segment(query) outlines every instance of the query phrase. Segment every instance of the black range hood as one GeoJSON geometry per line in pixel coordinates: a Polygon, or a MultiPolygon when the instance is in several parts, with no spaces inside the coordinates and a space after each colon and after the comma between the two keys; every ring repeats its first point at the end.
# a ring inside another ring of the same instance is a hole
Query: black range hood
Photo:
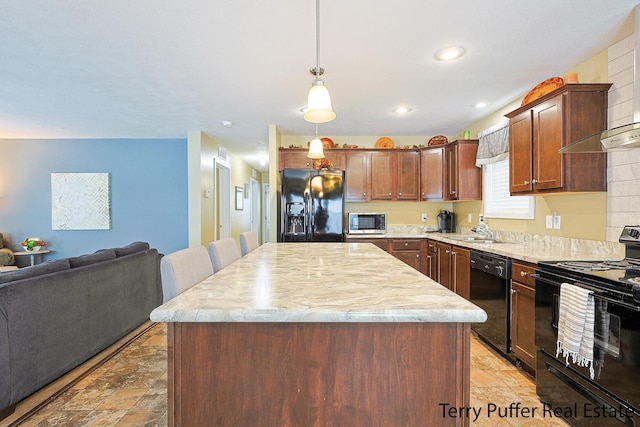
{"type": "Polygon", "coordinates": [[[573,153],[597,153],[615,151],[625,151],[633,148],[640,147],[640,122],[637,122],[603,131],[577,141],[557,151],[564,154],[573,153]]]}

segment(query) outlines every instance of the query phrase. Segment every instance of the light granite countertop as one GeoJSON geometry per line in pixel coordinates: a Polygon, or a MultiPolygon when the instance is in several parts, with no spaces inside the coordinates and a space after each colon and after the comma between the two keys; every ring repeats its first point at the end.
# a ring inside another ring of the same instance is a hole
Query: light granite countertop
{"type": "Polygon", "coordinates": [[[347,235],[348,239],[371,238],[404,239],[409,238],[421,238],[444,242],[463,247],[501,255],[514,259],[534,263],[542,261],[619,260],[624,258],[624,246],[617,242],[609,242],[559,237],[499,231],[495,231],[495,237],[502,243],[479,243],[461,240],[456,240],[456,237],[469,236],[476,234],[469,229],[463,229],[456,233],[425,232],[422,226],[401,225],[397,226],[391,226],[386,234],[376,235],[347,235]]]}
{"type": "Polygon", "coordinates": [[[267,243],[154,310],[149,318],[157,322],[448,322],[465,323],[486,321],[487,315],[483,310],[372,244],[367,243],[267,243]]]}

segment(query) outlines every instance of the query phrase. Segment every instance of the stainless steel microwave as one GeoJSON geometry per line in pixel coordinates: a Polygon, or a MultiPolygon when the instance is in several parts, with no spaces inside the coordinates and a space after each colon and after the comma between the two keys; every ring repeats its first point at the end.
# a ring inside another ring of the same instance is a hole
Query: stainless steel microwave
{"type": "Polygon", "coordinates": [[[348,234],[382,234],[386,233],[387,228],[386,213],[348,213],[348,234]]]}

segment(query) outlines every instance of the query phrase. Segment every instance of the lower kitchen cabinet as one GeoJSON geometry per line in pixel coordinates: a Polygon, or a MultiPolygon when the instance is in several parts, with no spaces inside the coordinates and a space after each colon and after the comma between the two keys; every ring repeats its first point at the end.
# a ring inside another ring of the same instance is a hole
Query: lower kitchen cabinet
{"type": "Polygon", "coordinates": [[[535,280],[532,276],[535,272],[535,265],[519,261],[512,261],[511,298],[511,349],[515,356],[531,370],[535,369],[536,364],[535,353],[536,355],[535,334],[535,280]]]}
{"type": "Polygon", "coordinates": [[[424,263],[422,271],[426,275],[430,278],[437,281],[437,257],[436,242],[433,240],[427,240],[425,244],[426,248],[424,250],[425,255],[423,259],[424,263]]]}
{"type": "Polygon", "coordinates": [[[346,243],[371,243],[377,246],[387,252],[389,252],[389,239],[381,238],[350,238],[348,237],[345,239],[346,243]]]}
{"type": "Polygon", "coordinates": [[[419,271],[422,271],[422,245],[423,239],[391,239],[391,254],[402,261],[419,271]]]}
{"type": "Polygon", "coordinates": [[[437,281],[442,285],[469,300],[470,296],[470,251],[464,248],[440,242],[436,242],[437,262],[437,281]]]}

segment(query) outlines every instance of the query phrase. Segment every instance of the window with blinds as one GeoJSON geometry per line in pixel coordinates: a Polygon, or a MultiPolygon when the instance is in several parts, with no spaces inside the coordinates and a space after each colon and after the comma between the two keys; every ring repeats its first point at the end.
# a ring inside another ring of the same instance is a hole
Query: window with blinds
{"type": "Polygon", "coordinates": [[[483,165],[483,188],[484,216],[488,218],[529,219],[533,219],[535,212],[535,197],[531,196],[511,196],[509,190],[509,160],[508,159],[493,163],[483,165]]]}

